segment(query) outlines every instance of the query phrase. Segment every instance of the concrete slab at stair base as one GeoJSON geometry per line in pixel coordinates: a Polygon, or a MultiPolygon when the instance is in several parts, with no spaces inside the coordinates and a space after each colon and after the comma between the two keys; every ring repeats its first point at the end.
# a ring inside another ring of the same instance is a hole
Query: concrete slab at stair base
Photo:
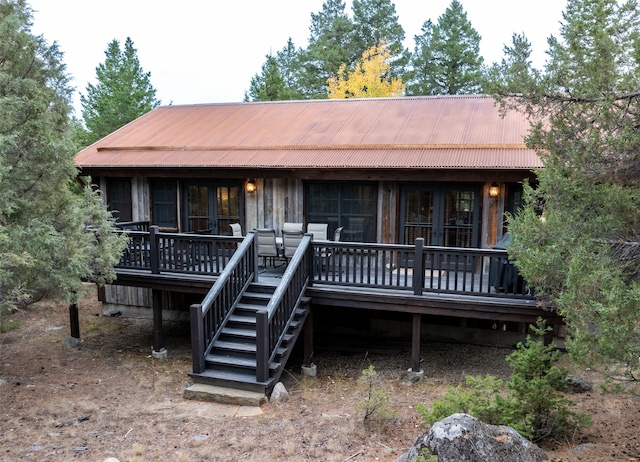
{"type": "Polygon", "coordinates": [[[255,406],[259,407],[268,402],[268,398],[264,394],[242,390],[233,389],[224,387],[195,383],[184,389],[183,394],[183,398],[192,400],[214,402],[224,404],[232,404],[242,406],[255,406]]]}

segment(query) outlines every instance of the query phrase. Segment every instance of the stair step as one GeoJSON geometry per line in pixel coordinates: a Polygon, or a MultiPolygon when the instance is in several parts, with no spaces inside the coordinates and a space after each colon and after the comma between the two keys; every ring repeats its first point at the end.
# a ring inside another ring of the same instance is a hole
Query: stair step
{"type": "MultiPolygon", "coordinates": [[[[240,358],[228,355],[214,354],[210,354],[205,357],[206,362],[215,365],[234,366],[242,368],[246,368],[255,370],[257,366],[256,365],[256,359],[240,358]]],[[[276,362],[270,362],[270,370],[274,371],[281,367],[281,364],[276,362]]]]}
{"type": "Polygon", "coordinates": [[[241,343],[225,341],[220,341],[220,340],[215,343],[213,350],[217,350],[234,351],[245,353],[256,353],[256,345],[247,343],[241,343]]]}
{"type": "Polygon", "coordinates": [[[256,321],[255,317],[241,315],[233,314],[228,317],[228,322],[234,322],[232,323],[251,325],[255,326],[256,321]]]}
{"type": "Polygon", "coordinates": [[[208,369],[201,373],[191,373],[190,375],[195,383],[202,383],[230,387],[249,391],[264,392],[273,384],[273,379],[269,378],[266,382],[257,382],[255,373],[236,372],[208,369]]]}
{"type": "Polygon", "coordinates": [[[253,339],[255,342],[256,334],[255,329],[246,329],[236,328],[224,327],[221,332],[221,335],[246,339],[253,339]]]}

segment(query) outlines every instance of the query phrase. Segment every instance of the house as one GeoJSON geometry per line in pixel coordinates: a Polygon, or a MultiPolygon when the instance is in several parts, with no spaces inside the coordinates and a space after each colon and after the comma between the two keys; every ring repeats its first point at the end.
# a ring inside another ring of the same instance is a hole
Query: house
{"type": "Polygon", "coordinates": [[[229,371],[234,368],[232,386],[269,392],[283,368],[304,325],[305,331],[305,363],[310,357],[314,327],[354,324],[354,331],[395,329],[411,339],[412,370],[419,368],[421,329],[425,316],[444,319],[432,332],[442,333],[445,325],[468,326],[466,320],[482,320],[489,331],[524,334],[524,324],[544,315],[558,326],[562,320],[539,307],[524,287],[500,294],[492,278],[507,259],[506,251],[488,250],[504,235],[504,213],[516,211],[522,200],[521,181],[534,178],[533,170],[543,166],[537,155],[524,144],[529,122],[516,111],[501,115],[493,99],[483,95],[212,104],[158,107],[80,152],[75,159],[82,175],[90,175],[119,222],[149,222],[152,231],[132,237],[128,267],[101,294],[103,310],[129,313],[152,312],[154,321],[154,351],[163,350],[162,321],[165,309],[184,316],[190,306],[195,380],[229,383],[229,371]],[[246,288],[257,278],[257,240],[251,230],[269,227],[279,234],[287,222],[327,224],[329,237],[341,227],[341,242],[317,245],[307,237],[301,241],[282,280],[269,291],[268,302],[246,288]],[[218,253],[221,237],[229,236],[232,252],[218,253]],[[168,240],[163,257],[158,249],[157,232],[168,240]],[[232,223],[243,229],[244,240],[232,236],[232,223]],[[235,312],[251,303],[250,319],[235,312]],[[313,256],[330,254],[334,260],[325,264],[313,256]],[[204,272],[194,265],[195,260],[211,265],[204,272]],[[163,259],[168,274],[160,275],[158,260],[163,259]],[[249,360],[246,356],[247,339],[253,339],[249,360]],[[178,248],[181,260],[171,258],[178,248]],[[236,353],[224,349],[237,344],[236,353]]]}
{"type": "Polygon", "coordinates": [[[240,223],[244,232],[256,228],[273,228],[278,232],[285,222],[328,222],[330,236],[337,227],[344,227],[343,240],[384,243],[411,243],[417,237],[424,237],[426,245],[479,248],[490,248],[503,234],[503,213],[515,211],[521,200],[521,180],[534,178],[531,170],[542,166],[538,156],[523,144],[529,124],[522,114],[510,112],[502,118],[494,101],[487,96],[451,96],[213,104],[158,107],[80,152],[75,160],[83,175],[90,175],[104,193],[106,202],[121,221],[148,221],[164,230],[231,234],[230,223],[240,223]]]}

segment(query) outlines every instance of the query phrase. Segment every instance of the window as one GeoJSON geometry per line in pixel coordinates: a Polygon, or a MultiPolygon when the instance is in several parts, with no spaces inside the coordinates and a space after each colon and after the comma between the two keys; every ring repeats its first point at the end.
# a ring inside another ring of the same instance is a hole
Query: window
{"type": "Polygon", "coordinates": [[[108,208],[116,220],[123,222],[132,221],[132,209],[131,182],[129,178],[121,179],[109,178],[111,179],[107,179],[107,192],[108,208]]]}
{"type": "Polygon", "coordinates": [[[175,180],[154,180],[151,185],[152,189],[152,223],[162,228],[168,228],[175,229],[178,227],[177,222],[177,188],[175,180]]]}
{"type": "Polygon", "coordinates": [[[307,183],[305,193],[306,223],[328,223],[328,236],[331,236],[337,227],[344,227],[342,232],[341,239],[347,241],[376,242],[376,188],[374,184],[360,183],[351,183],[347,184],[335,183],[307,183]]]}

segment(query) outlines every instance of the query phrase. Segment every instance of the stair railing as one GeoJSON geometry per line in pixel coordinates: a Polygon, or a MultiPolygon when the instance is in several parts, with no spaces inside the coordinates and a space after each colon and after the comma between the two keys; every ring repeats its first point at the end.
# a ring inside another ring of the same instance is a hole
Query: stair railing
{"type": "Polygon", "coordinates": [[[312,234],[305,234],[302,239],[294,255],[290,260],[280,283],[266,308],[256,313],[256,378],[258,382],[266,382],[269,377],[269,365],[274,359],[298,307],[310,280],[311,264],[313,257],[312,234]]]}
{"type": "Polygon", "coordinates": [[[249,232],[233,255],[213,286],[200,304],[194,304],[190,306],[193,372],[202,373],[205,369],[205,356],[219,335],[222,328],[246,289],[252,281],[256,279],[258,258],[255,249],[254,239],[254,232],[249,232]]]}

